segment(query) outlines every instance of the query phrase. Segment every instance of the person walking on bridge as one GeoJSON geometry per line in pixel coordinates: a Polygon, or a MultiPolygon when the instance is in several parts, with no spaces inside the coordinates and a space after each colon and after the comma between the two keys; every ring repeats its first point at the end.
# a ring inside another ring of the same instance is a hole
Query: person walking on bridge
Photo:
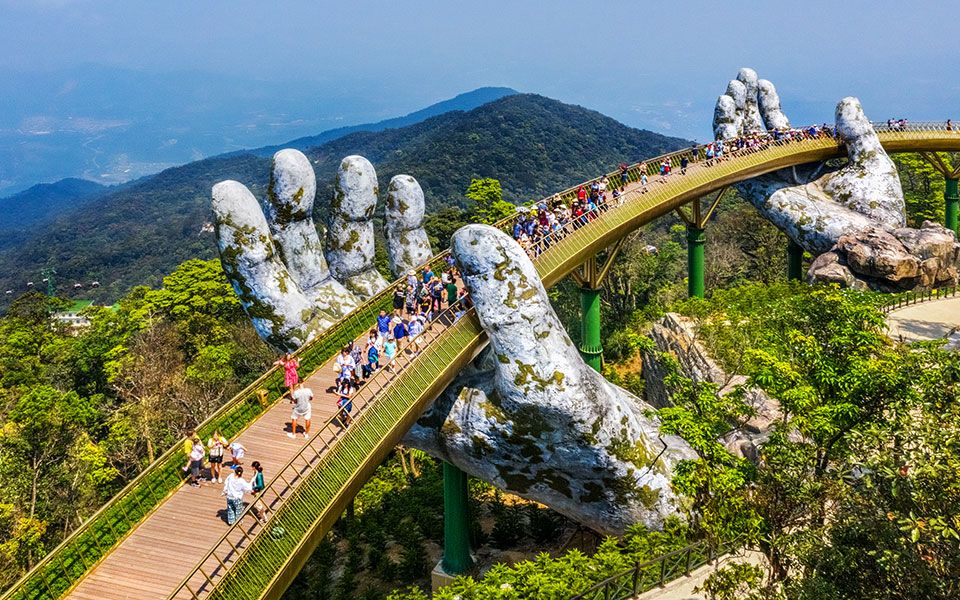
{"type": "Polygon", "coordinates": [[[211,482],[215,481],[222,484],[221,469],[225,449],[229,444],[228,440],[222,436],[219,430],[214,432],[207,442],[211,475],[211,482]]]}
{"type": "Polygon", "coordinates": [[[280,367],[284,370],[284,386],[291,390],[299,381],[299,375],[297,370],[299,366],[299,361],[289,353],[285,353],[281,358],[277,360],[274,364],[280,367]]]}
{"type": "Polygon", "coordinates": [[[251,483],[243,479],[243,468],[238,466],[231,475],[227,476],[221,495],[226,496],[226,520],[228,525],[233,525],[243,511],[244,505],[243,499],[244,495],[253,491],[253,487],[251,483]]]}
{"type": "Polygon", "coordinates": [[[291,430],[287,434],[288,437],[295,438],[297,430],[297,421],[302,418],[304,422],[304,431],[303,435],[304,439],[309,438],[309,434],[311,422],[313,393],[311,389],[299,384],[291,396],[291,401],[294,405],[291,414],[291,430]]]}

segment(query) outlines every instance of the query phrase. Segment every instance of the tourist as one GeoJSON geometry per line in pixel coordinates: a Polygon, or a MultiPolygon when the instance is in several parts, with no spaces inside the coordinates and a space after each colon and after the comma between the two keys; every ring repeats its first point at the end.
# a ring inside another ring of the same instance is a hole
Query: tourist
{"type": "Polygon", "coordinates": [[[221,470],[223,460],[224,452],[229,442],[218,430],[212,434],[207,443],[212,482],[222,483],[221,470]]]}
{"type": "Polygon", "coordinates": [[[400,315],[404,307],[406,295],[406,291],[404,286],[398,285],[394,290],[392,306],[395,315],[400,315]]]}
{"type": "MultiPolygon", "coordinates": [[[[262,493],[265,488],[265,484],[262,465],[257,461],[252,461],[251,466],[254,470],[254,474],[250,481],[253,494],[258,495],[262,493]]],[[[253,510],[256,516],[261,523],[267,523],[267,518],[268,508],[262,498],[257,498],[253,506],[253,510]]]]}
{"type": "Polygon", "coordinates": [[[288,390],[292,390],[295,385],[299,382],[299,375],[297,370],[299,367],[299,361],[289,353],[285,353],[281,358],[277,360],[274,364],[280,367],[284,370],[284,385],[288,390]]]}
{"type": "Polygon", "coordinates": [[[681,171],[681,175],[685,175],[686,173],[689,162],[688,158],[686,156],[682,156],[680,162],[681,171]]]}
{"type": "Polygon", "coordinates": [[[648,189],[647,190],[648,178],[646,172],[641,172],[640,179],[641,188],[643,194],[647,193],[648,189]]]}
{"type": "Polygon", "coordinates": [[[455,279],[451,272],[451,278],[445,287],[447,298],[446,297],[448,307],[453,306],[456,301],[458,288],[455,279]]]}
{"type": "Polygon", "coordinates": [[[365,379],[371,376],[380,367],[379,362],[379,349],[376,343],[368,343],[366,350],[367,357],[367,361],[364,367],[364,377],[365,379]]]}
{"type": "Polygon", "coordinates": [[[231,465],[234,469],[238,467],[243,463],[241,462],[245,455],[246,449],[237,439],[229,445],[232,459],[231,461],[231,465]]]}
{"type": "Polygon", "coordinates": [[[414,357],[420,354],[422,340],[421,335],[425,329],[425,325],[426,317],[422,314],[416,316],[410,320],[408,327],[410,344],[412,346],[414,357]]]}
{"type": "MultiPolygon", "coordinates": [[[[385,310],[381,310],[377,318],[377,324],[376,331],[379,342],[381,345],[389,332],[391,318],[385,310]]],[[[394,309],[397,310],[396,299],[394,302],[394,309]]]]}
{"type": "Polygon", "coordinates": [[[403,349],[404,342],[408,332],[406,324],[402,319],[395,317],[392,322],[393,324],[393,336],[397,345],[398,351],[403,349]]]}
{"type": "Polygon", "coordinates": [[[232,474],[226,478],[221,496],[226,496],[227,507],[226,514],[226,520],[228,525],[232,525],[236,522],[243,510],[244,506],[243,498],[246,493],[251,493],[253,489],[252,484],[242,478],[243,472],[243,468],[238,466],[232,474]]]}
{"type": "Polygon", "coordinates": [[[312,407],[313,393],[311,389],[300,385],[294,391],[291,396],[291,403],[294,405],[291,413],[291,423],[290,430],[287,434],[288,437],[295,438],[297,431],[297,423],[298,419],[303,419],[304,425],[303,436],[306,440],[309,436],[312,413],[312,407]]]}
{"type": "Polygon", "coordinates": [[[335,361],[334,371],[338,374],[338,378],[350,377],[350,371],[356,370],[356,364],[351,353],[351,346],[344,346],[335,361]]]}
{"type": "Polygon", "coordinates": [[[397,352],[397,343],[391,334],[389,335],[384,344],[383,349],[385,360],[385,367],[388,372],[394,373],[393,365],[397,352]]]}
{"type": "Polygon", "coordinates": [[[354,377],[359,378],[361,367],[365,361],[364,353],[358,344],[352,342],[349,344],[350,350],[350,355],[353,362],[354,377]]]}
{"type": "Polygon", "coordinates": [[[408,317],[415,314],[417,306],[417,287],[414,285],[408,284],[405,296],[405,306],[408,317]]]}
{"type": "Polygon", "coordinates": [[[625,163],[621,163],[618,167],[620,171],[621,187],[621,192],[623,192],[629,180],[629,166],[625,163]]]}
{"type": "Polygon", "coordinates": [[[948,131],[952,131],[952,123],[951,119],[947,119],[946,124],[946,130],[948,131]]]}
{"type": "Polygon", "coordinates": [[[185,473],[190,469],[190,455],[193,448],[193,440],[197,435],[195,429],[189,429],[187,432],[182,445],[183,452],[186,457],[186,461],[182,469],[185,473]]]}
{"type": "Polygon", "coordinates": [[[189,475],[188,482],[191,487],[200,487],[200,474],[206,453],[204,445],[199,437],[195,435],[191,440],[191,450],[189,454],[189,475]]]}
{"type": "Polygon", "coordinates": [[[352,422],[352,418],[350,414],[352,411],[352,399],[355,389],[351,382],[345,380],[340,382],[336,392],[337,396],[338,417],[343,427],[349,426],[352,422]]]}

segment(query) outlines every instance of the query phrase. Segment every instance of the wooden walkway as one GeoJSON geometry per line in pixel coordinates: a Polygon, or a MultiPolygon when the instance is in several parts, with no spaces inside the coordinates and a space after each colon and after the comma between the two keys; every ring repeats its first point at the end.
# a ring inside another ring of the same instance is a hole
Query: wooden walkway
{"type": "MultiPolygon", "coordinates": [[[[82,580],[68,597],[85,600],[158,599],[167,597],[217,542],[228,528],[225,518],[226,501],[220,494],[223,486],[215,482],[203,482],[199,488],[183,485],[175,492],[126,539],[82,580]]],[[[236,438],[248,449],[243,461],[245,479],[249,479],[253,472],[249,465],[255,459],[262,464],[266,482],[303,447],[306,441],[300,434],[294,440],[287,436],[290,424],[291,404],[282,399],[236,438]]],[[[306,385],[315,393],[312,408],[312,424],[314,433],[336,413],[336,398],[332,392],[335,377],[332,360],[306,379],[306,385]]],[[[222,477],[233,471],[225,466],[222,477]]],[[[298,424],[298,430],[302,431],[302,419],[298,424]]]]}

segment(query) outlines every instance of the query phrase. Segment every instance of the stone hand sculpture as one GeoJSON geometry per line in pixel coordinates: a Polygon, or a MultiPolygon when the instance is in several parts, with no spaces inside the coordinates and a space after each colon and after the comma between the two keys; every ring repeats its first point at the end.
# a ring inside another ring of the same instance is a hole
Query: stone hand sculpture
{"type": "MultiPolygon", "coordinates": [[[[374,216],[379,190],[375,169],[363,156],[344,157],[338,171],[323,243],[312,218],[317,179],[307,156],[296,150],[287,149],[275,153],[266,198],[262,206],[244,184],[229,180],[214,185],[212,192],[218,246],[224,270],[260,336],[279,350],[294,350],[355,308],[360,302],[388,286],[388,282],[374,267],[374,216]]],[[[390,182],[389,207],[386,214],[391,266],[396,276],[419,263],[420,258],[431,253],[423,227],[424,195],[414,178],[399,174],[390,182]]]]}
{"type": "Polygon", "coordinates": [[[453,234],[452,251],[490,343],[488,349],[454,381],[406,436],[406,443],[452,463],[471,475],[544,504],[598,531],[621,533],[633,522],[655,527],[678,509],[669,483],[674,466],[679,460],[696,457],[687,444],[675,436],[661,435],[652,408],[630,393],[606,381],[600,374],[585,364],[551,306],[536,269],[521,247],[507,235],[486,225],[468,225],[453,234]]]}
{"type": "MultiPolygon", "coordinates": [[[[848,162],[838,169],[819,166],[784,170],[737,184],[740,193],[795,242],[816,256],[807,276],[809,280],[839,283],[843,286],[891,291],[956,283],[960,246],[952,232],[935,223],[927,222],[919,229],[906,227],[904,198],[896,167],[884,150],[858,99],[849,96],[838,103],[835,116],[837,137],[846,145],[848,162]]],[[[758,79],[755,71],[744,68],[717,101],[714,117],[714,131],[717,139],[728,140],[761,132],[788,129],[790,124],[780,107],[780,99],[772,82],[758,79]]]]}

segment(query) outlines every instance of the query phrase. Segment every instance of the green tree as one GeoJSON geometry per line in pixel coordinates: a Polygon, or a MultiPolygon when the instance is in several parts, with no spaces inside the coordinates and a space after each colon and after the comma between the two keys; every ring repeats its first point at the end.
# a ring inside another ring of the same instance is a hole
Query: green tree
{"type": "Polygon", "coordinates": [[[473,202],[472,211],[472,220],[478,223],[491,224],[515,213],[516,209],[514,205],[503,200],[501,185],[498,179],[486,178],[472,180],[465,194],[467,198],[473,202]]]}

